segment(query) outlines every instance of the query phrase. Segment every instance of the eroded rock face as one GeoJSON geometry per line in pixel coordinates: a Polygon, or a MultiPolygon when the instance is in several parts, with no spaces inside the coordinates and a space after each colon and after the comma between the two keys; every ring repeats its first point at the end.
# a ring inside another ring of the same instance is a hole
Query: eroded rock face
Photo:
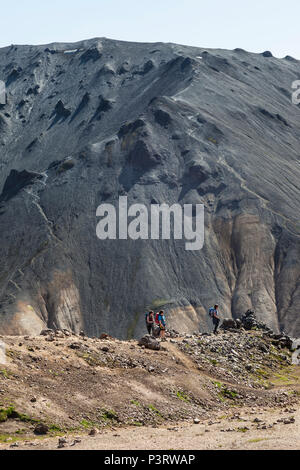
{"type": "Polygon", "coordinates": [[[277,59],[267,54],[252,54],[242,50],[218,51],[167,44],[138,44],[99,39],[71,44],[53,44],[49,46],[17,46],[0,49],[0,77],[7,85],[7,103],[0,107],[0,329],[7,334],[39,332],[44,328],[65,329],[97,336],[103,331],[118,337],[140,336],[145,329],[144,314],[146,310],[166,310],[167,326],[187,333],[212,327],[207,309],[218,302],[222,318],[238,318],[248,309],[255,310],[258,321],[264,322],[275,331],[283,330],[296,337],[300,332],[299,238],[300,176],[299,158],[300,150],[299,110],[291,101],[291,83],[299,78],[298,60],[277,59]],[[203,249],[197,252],[185,251],[185,240],[99,240],[96,236],[96,207],[103,202],[117,204],[120,195],[128,196],[128,204],[205,204],[205,241],[203,249]]]}
{"type": "Polygon", "coordinates": [[[0,196],[0,203],[5,202],[16,196],[19,191],[28,186],[34,183],[34,181],[43,178],[40,174],[35,172],[31,172],[24,170],[20,172],[16,170],[11,170],[11,171],[5,182],[2,192],[0,196]]]}

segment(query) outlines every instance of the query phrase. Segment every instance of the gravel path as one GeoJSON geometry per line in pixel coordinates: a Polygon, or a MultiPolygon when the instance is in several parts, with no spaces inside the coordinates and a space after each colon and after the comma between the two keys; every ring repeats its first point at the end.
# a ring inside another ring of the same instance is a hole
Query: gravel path
{"type": "MultiPolygon", "coordinates": [[[[210,421],[206,420],[198,424],[184,423],[163,426],[155,428],[151,427],[140,427],[109,430],[98,433],[94,437],[87,435],[77,437],[78,442],[74,444],[75,436],[67,436],[64,449],[69,450],[195,450],[215,450],[219,449],[228,450],[232,449],[267,450],[300,450],[300,408],[296,409],[275,409],[262,411],[245,409],[233,411],[230,417],[216,416],[210,421]],[[283,421],[293,421],[286,425],[283,421]]],[[[48,438],[40,442],[34,441],[23,444],[19,443],[18,449],[40,449],[44,450],[57,449],[58,443],[58,438],[48,438]]],[[[6,445],[1,449],[10,447],[6,445]]]]}

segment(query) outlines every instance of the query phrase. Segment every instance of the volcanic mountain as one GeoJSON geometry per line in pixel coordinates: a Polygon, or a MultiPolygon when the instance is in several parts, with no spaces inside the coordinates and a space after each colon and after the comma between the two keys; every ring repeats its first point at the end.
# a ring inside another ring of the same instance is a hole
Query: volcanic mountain
{"type": "Polygon", "coordinates": [[[147,309],[165,309],[169,326],[185,332],[204,331],[210,327],[208,308],[218,302],[222,317],[238,317],[248,309],[254,309],[258,318],[276,331],[283,330],[295,336],[300,334],[300,229],[299,218],[300,196],[300,107],[292,103],[292,83],[300,77],[300,62],[292,57],[276,58],[269,52],[255,54],[241,50],[210,50],[167,43],[134,43],[97,38],[72,44],[57,43],[41,46],[11,46],[0,49],[0,78],[6,85],[6,100],[0,107],[0,320],[2,334],[34,334],[45,328],[64,328],[94,336],[104,331],[123,339],[139,335],[144,328],[144,314],[147,309]],[[177,204],[203,204],[205,215],[205,238],[202,250],[187,251],[184,239],[99,240],[96,234],[98,205],[108,203],[117,206],[120,196],[128,196],[128,205],[177,204]]]}

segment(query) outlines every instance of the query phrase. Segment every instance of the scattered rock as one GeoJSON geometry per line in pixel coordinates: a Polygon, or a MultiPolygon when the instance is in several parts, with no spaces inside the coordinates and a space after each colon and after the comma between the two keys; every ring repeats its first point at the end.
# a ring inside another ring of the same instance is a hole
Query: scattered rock
{"type": "Polygon", "coordinates": [[[255,423],[260,423],[263,421],[261,420],[260,419],[256,417],[253,421],[255,423]]]}
{"type": "Polygon", "coordinates": [[[58,443],[58,448],[64,448],[67,443],[67,440],[64,438],[59,438],[58,443]]]}
{"type": "Polygon", "coordinates": [[[54,335],[50,335],[46,337],[45,340],[46,341],[50,342],[54,342],[55,340],[55,339],[54,335]]]}
{"type": "Polygon", "coordinates": [[[62,332],[64,331],[58,330],[55,331],[55,336],[58,338],[64,338],[65,336],[66,335],[62,332]]]}
{"type": "Polygon", "coordinates": [[[69,348],[76,350],[77,350],[81,349],[82,345],[82,343],[78,342],[73,342],[75,343],[71,343],[69,346],[69,348]]]}
{"type": "Polygon", "coordinates": [[[293,417],[289,417],[291,418],[287,418],[283,420],[283,423],[286,424],[291,424],[295,423],[295,418],[293,417]]]}
{"type": "Polygon", "coordinates": [[[70,446],[74,446],[82,441],[80,440],[82,439],[77,438],[75,439],[74,440],[70,445],[70,446]]]}
{"type": "Polygon", "coordinates": [[[19,446],[18,442],[16,442],[12,444],[11,443],[10,448],[15,448],[19,447],[19,446]]]}
{"type": "Polygon", "coordinates": [[[263,352],[266,353],[270,352],[269,351],[268,347],[263,343],[261,343],[258,345],[258,349],[263,352]]]}

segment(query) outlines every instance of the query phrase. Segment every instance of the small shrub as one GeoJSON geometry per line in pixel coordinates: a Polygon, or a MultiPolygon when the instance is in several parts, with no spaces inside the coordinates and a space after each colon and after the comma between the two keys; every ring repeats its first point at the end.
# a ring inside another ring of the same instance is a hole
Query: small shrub
{"type": "Polygon", "coordinates": [[[1,370],[0,369],[0,373],[3,377],[8,378],[9,378],[9,372],[5,369],[1,370]]]}
{"type": "Polygon", "coordinates": [[[155,408],[151,403],[148,407],[149,410],[154,412],[158,415],[161,416],[161,414],[159,410],[155,408]]]}
{"type": "Polygon", "coordinates": [[[211,359],[210,361],[213,365],[217,365],[218,363],[218,361],[214,359],[211,359]]]}
{"type": "Polygon", "coordinates": [[[118,420],[118,417],[115,411],[113,410],[108,410],[104,409],[102,412],[102,418],[105,420],[118,420]]]}
{"type": "Polygon", "coordinates": [[[138,406],[142,406],[141,405],[138,401],[134,400],[131,400],[131,404],[138,406]]]}
{"type": "Polygon", "coordinates": [[[25,422],[37,423],[38,421],[24,414],[20,413],[16,411],[13,405],[12,405],[5,409],[3,408],[0,409],[0,422],[4,422],[8,420],[9,419],[19,419],[20,421],[25,422]]]}
{"type": "Polygon", "coordinates": [[[185,402],[189,402],[190,400],[190,399],[187,395],[182,392],[178,390],[176,394],[176,397],[185,402]]]}
{"type": "Polygon", "coordinates": [[[80,423],[80,425],[84,427],[86,429],[91,428],[89,427],[93,427],[93,423],[85,419],[82,419],[80,423]]]}
{"type": "Polygon", "coordinates": [[[236,430],[239,432],[244,433],[248,431],[249,429],[245,427],[241,427],[236,430]]]}

